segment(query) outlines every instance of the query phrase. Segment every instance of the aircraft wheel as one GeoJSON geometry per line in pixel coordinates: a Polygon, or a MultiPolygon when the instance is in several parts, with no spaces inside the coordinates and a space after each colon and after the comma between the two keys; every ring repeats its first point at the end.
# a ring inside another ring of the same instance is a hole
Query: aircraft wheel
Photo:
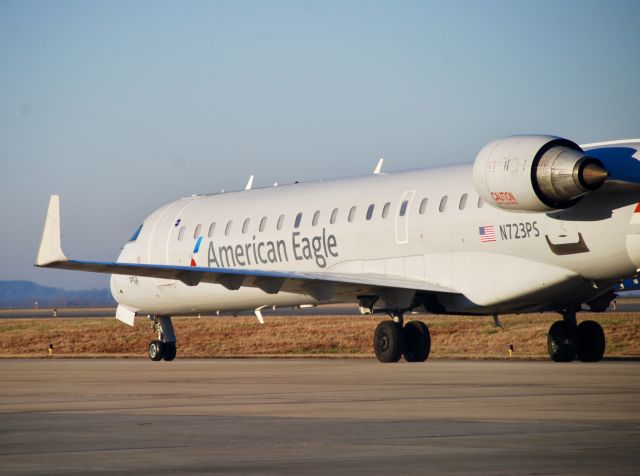
{"type": "Polygon", "coordinates": [[[164,342],[163,344],[162,359],[166,361],[171,361],[175,359],[177,351],[175,342],[164,342]]]}
{"type": "Polygon", "coordinates": [[[577,356],[580,361],[585,362],[597,362],[601,360],[603,356],[605,348],[605,337],[604,332],[600,324],[595,321],[588,320],[580,323],[577,327],[577,356]]]}
{"type": "Polygon", "coordinates": [[[404,346],[403,353],[404,357],[407,362],[425,362],[429,356],[431,343],[429,330],[426,324],[421,321],[408,321],[403,330],[403,336],[404,346]]]}
{"type": "Polygon", "coordinates": [[[163,345],[162,341],[158,340],[152,340],[149,345],[148,352],[149,358],[153,361],[161,361],[163,354],[163,345]]]}
{"type": "Polygon", "coordinates": [[[549,329],[547,344],[549,357],[555,362],[571,362],[575,356],[575,351],[574,346],[571,340],[569,329],[567,325],[564,321],[555,321],[549,329]]]}
{"type": "Polygon", "coordinates": [[[374,333],[373,345],[375,354],[378,360],[384,363],[397,362],[402,355],[403,347],[403,334],[401,324],[391,321],[382,321],[377,326],[374,333]]]}

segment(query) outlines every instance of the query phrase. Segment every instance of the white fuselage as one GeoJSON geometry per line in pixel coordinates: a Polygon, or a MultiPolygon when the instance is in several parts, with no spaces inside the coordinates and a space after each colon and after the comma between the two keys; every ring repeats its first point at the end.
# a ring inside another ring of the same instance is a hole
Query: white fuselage
{"type": "MultiPolygon", "coordinates": [[[[475,313],[536,311],[578,305],[607,291],[616,280],[636,274],[640,264],[640,241],[628,237],[638,233],[633,222],[637,200],[625,195],[612,198],[599,190],[587,196],[571,209],[549,213],[518,213],[497,209],[480,200],[472,178],[472,164],[440,168],[315,182],[183,198],[162,207],[145,219],[137,239],[124,245],[118,262],[279,271],[303,271],[387,275],[434,283],[456,291],[436,298],[443,311],[475,313]],[[296,216],[302,215],[296,227],[296,216]]],[[[268,294],[259,289],[245,287],[231,291],[219,284],[203,283],[193,287],[176,280],[113,275],[110,288],[117,301],[142,313],[175,315],[318,303],[311,295],[287,293],[268,294]]],[[[354,298],[337,295],[332,301],[354,298]]]]}

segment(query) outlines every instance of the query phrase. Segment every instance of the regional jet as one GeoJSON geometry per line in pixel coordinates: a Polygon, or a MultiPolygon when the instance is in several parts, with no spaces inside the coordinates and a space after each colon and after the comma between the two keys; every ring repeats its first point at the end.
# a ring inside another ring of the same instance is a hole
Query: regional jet
{"type": "Polygon", "coordinates": [[[61,247],[59,196],[51,196],[35,266],[111,274],[111,292],[118,303],[116,318],[132,326],[135,316],[146,316],[154,322],[154,337],[147,350],[152,361],[175,359],[176,341],[171,316],[254,310],[259,320],[265,307],[318,305],[336,302],[358,302],[362,314],[382,313],[389,316],[375,328],[372,347],[380,362],[420,362],[428,359],[431,346],[429,329],[421,320],[403,321],[408,312],[422,309],[434,314],[492,315],[498,324],[500,314],[554,311],[563,316],[548,329],[548,354],[553,361],[601,361],[606,347],[603,329],[594,319],[577,322],[576,311],[604,312],[625,282],[625,289],[636,287],[640,264],[640,139],[596,143],[580,146],[565,138],[543,135],[519,135],[496,140],[483,147],[472,164],[384,174],[379,169],[366,176],[257,188],[248,185],[243,191],[186,197],[163,206],[143,220],[114,263],[68,259],[61,247]]]}

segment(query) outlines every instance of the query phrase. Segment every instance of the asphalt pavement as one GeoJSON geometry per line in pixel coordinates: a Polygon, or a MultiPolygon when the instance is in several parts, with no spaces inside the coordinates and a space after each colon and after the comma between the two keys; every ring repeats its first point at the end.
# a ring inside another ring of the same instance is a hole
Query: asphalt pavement
{"type": "Polygon", "coordinates": [[[636,474],[640,465],[640,362],[569,363],[436,361],[417,364],[381,364],[373,360],[180,360],[158,363],[136,360],[0,360],[0,474],[78,474],[101,473],[154,474],[467,474],[636,474]]]}

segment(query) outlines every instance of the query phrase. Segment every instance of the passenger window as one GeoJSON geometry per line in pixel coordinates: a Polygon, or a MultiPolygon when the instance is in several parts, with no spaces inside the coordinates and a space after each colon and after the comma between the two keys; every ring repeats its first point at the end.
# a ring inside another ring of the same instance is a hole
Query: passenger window
{"type": "Polygon", "coordinates": [[[334,208],[336,209],[333,209],[330,219],[330,223],[333,224],[336,222],[338,214],[338,208],[334,208]]]}
{"type": "Polygon", "coordinates": [[[266,216],[262,218],[259,225],[259,231],[262,232],[263,232],[266,226],[267,218],[266,216]]]}
{"type": "Polygon", "coordinates": [[[132,236],[129,241],[136,241],[141,231],[143,225],[140,225],[137,229],[132,236]]]}
{"type": "Polygon", "coordinates": [[[212,222],[210,225],[208,232],[208,237],[212,237],[213,236],[216,224],[215,222],[212,222]]]}
{"type": "Polygon", "coordinates": [[[229,220],[225,228],[225,234],[227,237],[230,233],[232,226],[232,220],[229,220]]]}
{"type": "Polygon", "coordinates": [[[407,209],[408,205],[408,201],[406,200],[402,202],[399,213],[400,216],[405,216],[407,209]]]}
{"type": "Polygon", "coordinates": [[[386,202],[384,206],[382,212],[382,217],[383,219],[387,217],[388,215],[389,210],[390,206],[390,202],[386,202]]]}
{"type": "Polygon", "coordinates": [[[468,196],[466,193],[461,196],[459,204],[459,210],[463,210],[465,208],[468,196]]]}
{"type": "Polygon", "coordinates": [[[484,200],[481,198],[483,197],[479,197],[478,199],[477,206],[478,208],[482,208],[484,204],[484,200]]]}
{"type": "Polygon", "coordinates": [[[350,211],[348,215],[348,221],[351,222],[352,222],[355,216],[356,210],[356,206],[353,206],[350,210],[350,211]]]}
{"type": "Polygon", "coordinates": [[[284,222],[285,217],[284,213],[283,215],[280,215],[280,216],[277,223],[277,230],[281,230],[284,222]]]}
{"type": "Polygon", "coordinates": [[[428,200],[427,198],[423,198],[420,204],[419,210],[419,214],[423,214],[425,213],[428,200]]]}
{"type": "Polygon", "coordinates": [[[201,224],[198,224],[195,229],[194,232],[194,238],[198,238],[198,237],[200,234],[201,228],[201,224]]]}
{"type": "Polygon", "coordinates": [[[319,220],[320,215],[320,211],[318,209],[314,214],[312,221],[312,225],[315,226],[316,226],[319,220]]]}
{"type": "Polygon", "coordinates": [[[445,211],[448,198],[448,196],[443,196],[440,203],[439,208],[440,213],[445,211]]]}
{"type": "Polygon", "coordinates": [[[248,218],[246,219],[245,220],[243,224],[242,231],[243,235],[244,234],[246,233],[249,227],[250,221],[250,219],[248,218]]]}
{"type": "Polygon", "coordinates": [[[302,212],[299,212],[296,216],[294,223],[294,227],[298,229],[301,223],[302,216],[302,212]]]}
{"type": "Polygon", "coordinates": [[[182,226],[179,231],[178,238],[178,239],[180,242],[183,238],[186,230],[186,226],[182,226]]]}
{"type": "Polygon", "coordinates": [[[374,204],[371,204],[368,208],[367,212],[366,217],[367,220],[371,220],[372,216],[373,216],[374,208],[374,204]]]}

